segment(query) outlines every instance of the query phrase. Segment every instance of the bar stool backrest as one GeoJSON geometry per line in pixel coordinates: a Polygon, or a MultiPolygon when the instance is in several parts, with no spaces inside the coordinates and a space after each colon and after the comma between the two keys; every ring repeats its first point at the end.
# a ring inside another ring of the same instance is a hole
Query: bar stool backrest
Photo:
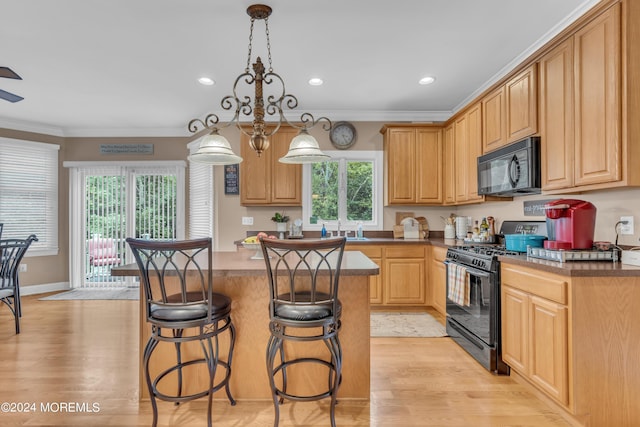
{"type": "Polygon", "coordinates": [[[167,241],[127,238],[126,240],[132,251],[140,272],[141,286],[143,286],[147,321],[162,327],[187,327],[202,323],[204,315],[210,321],[213,312],[212,301],[213,286],[211,262],[212,256],[212,242],[211,238],[176,241],[167,241]],[[203,316],[198,317],[195,312],[203,316]]]}
{"type": "Polygon", "coordinates": [[[312,321],[323,323],[332,323],[339,314],[339,303],[338,296],[340,272],[346,237],[322,240],[288,240],[261,238],[261,244],[266,265],[270,287],[270,319],[281,318],[286,309],[288,321],[292,321],[292,313],[299,317],[299,322],[312,321]]]}

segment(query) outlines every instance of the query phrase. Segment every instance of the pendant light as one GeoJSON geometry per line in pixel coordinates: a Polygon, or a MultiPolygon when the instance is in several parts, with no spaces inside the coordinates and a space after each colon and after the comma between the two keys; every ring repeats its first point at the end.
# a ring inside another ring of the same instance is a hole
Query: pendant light
{"type": "Polygon", "coordinates": [[[256,4],[248,7],[247,12],[251,19],[247,62],[244,72],[237,77],[233,86],[232,95],[225,96],[221,101],[221,107],[225,110],[233,112],[233,118],[227,123],[218,127],[219,117],[215,114],[209,114],[204,120],[194,119],[189,122],[188,129],[192,134],[208,128],[211,132],[203,138],[197,151],[188,158],[192,161],[220,165],[239,163],[242,159],[232,151],[228,141],[218,131],[233,124],[243,133],[249,137],[249,144],[259,157],[269,146],[269,137],[276,133],[284,123],[301,131],[291,142],[289,152],[278,161],[285,163],[308,163],[326,161],[331,157],[321,152],[317,140],[307,132],[320,121],[326,121],[322,128],[327,131],[331,129],[331,121],[325,117],[315,118],[309,113],[301,113],[300,124],[291,123],[286,117],[283,107],[293,109],[297,107],[298,101],[294,95],[286,93],[283,79],[273,71],[268,21],[273,9],[266,5],[256,4]],[[267,69],[259,56],[251,66],[254,21],[264,21],[268,61],[267,69]],[[247,96],[238,97],[238,85],[254,85],[254,99],[247,96]],[[270,95],[264,98],[263,91],[264,85],[273,85],[279,88],[278,95],[270,95]],[[242,126],[241,119],[251,119],[251,126],[242,126]],[[265,115],[275,121],[265,122],[265,115]]]}

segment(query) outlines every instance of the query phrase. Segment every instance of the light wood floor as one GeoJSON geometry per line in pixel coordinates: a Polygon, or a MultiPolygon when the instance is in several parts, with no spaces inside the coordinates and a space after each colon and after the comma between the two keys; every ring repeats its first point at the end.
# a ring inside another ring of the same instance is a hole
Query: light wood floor
{"type": "MultiPolygon", "coordinates": [[[[138,301],[38,301],[39,296],[23,297],[22,333],[16,337],[12,318],[6,306],[0,308],[0,402],[15,402],[13,409],[23,409],[23,413],[7,413],[5,404],[0,415],[0,425],[51,426],[148,426],[151,422],[151,405],[147,402],[138,403],[137,339],[138,301]],[[65,402],[74,402],[77,412],[62,411],[65,402]],[[83,405],[95,411],[83,411],[83,405]],[[31,412],[24,412],[25,403],[31,412]]],[[[449,338],[372,338],[371,343],[371,402],[339,401],[336,420],[339,426],[405,427],[410,426],[568,426],[562,417],[511,378],[494,376],[486,371],[449,338]]],[[[273,403],[241,401],[233,408],[225,400],[214,401],[214,426],[273,426],[273,403]]],[[[280,426],[329,426],[327,402],[286,403],[281,412],[280,426]]],[[[202,400],[178,406],[160,402],[159,423],[164,426],[191,426],[206,425],[206,402],[202,400]]]]}

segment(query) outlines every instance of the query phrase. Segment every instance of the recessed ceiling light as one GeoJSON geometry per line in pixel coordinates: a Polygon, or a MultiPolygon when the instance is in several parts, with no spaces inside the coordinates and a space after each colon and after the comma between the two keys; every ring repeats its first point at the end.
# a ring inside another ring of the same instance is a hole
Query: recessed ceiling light
{"type": "Polygon", "coordinates": [[[310,85],[315,86],[319,86],[323,84],[323,80],[319,78],[311,78],[308,82],[310,85]]]}
{"type": "Polygon", "coordinates": [[[210,78],[206,77],[202,77],[198,79],[198,82],[203,85],[213,85],[216,83],[210,78]]]}
{"type": "Polygon", "coordinates": [[[427,85],[433,83],[435,80],[435,78],[430,76],[427,76],[420,79],[419,82],[420,85],[427,85]]]}

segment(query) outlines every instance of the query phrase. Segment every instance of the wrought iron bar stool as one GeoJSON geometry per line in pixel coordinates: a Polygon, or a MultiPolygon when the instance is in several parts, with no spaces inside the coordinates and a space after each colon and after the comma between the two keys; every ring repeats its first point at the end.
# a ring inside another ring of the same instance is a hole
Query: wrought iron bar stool
{"type": "Polygon", "coordinates": [[[26,239],[12,239],[0,240],[0,301],[9,307],[15,319],[15,326],[16,334],[20,334],[20,317],[22,317],[19,280],[19,266],[31,243],[38,240],[36,236],[32,234],[26,239]]]}
{"type": "Polygon", "coordinates": [[[140,270],[141,283],[144,292],[147,322],[151,323],[151,335],[144,350],[143,358],[144,372],[153,409],[153,426],[157,426],[158,412],[156,399],[179,403],[208,396],[207,426],[212,426],[211,414],[213,393],[224,387],[231,406],[236,403],[231,394],[229,384],[235,338],[235,329],[231,319],[231,298],[213,291],[212,260],[212,238],[178,241],[156,241],[126,238],[140,270]],[[183,396],[183,369],[199,363],[206,364],[209,376],[207,389],[183,396]],[[174,343],[176,352],[176,363],[158,374],[152,380],[149,368],[150,359],[159,342],[174,343]],[[202,358],[183,361],[181,344],[198,341],[203,352],[202,358]],[[177,373],[177,388],[175,396],[160,391],[158,385],[168,374],[177,373]],[[229,349],[226,361],[220,359],[219,335],[229,330],[229,349]],[[217,367],[225,368],[226,374],[215,384],[217,367]]]}
{"type": "Polygon", "coordinates": [[[267,347],[266,358],[272,396],[275,408],[275,427],[279,425],[279,406],[286,399],[296,401],[312,401],[327,398],[331,398],[330,411],[331,426],[335,427],[335,408],[337,401],[337,393],[342,379],[342,350],[339,338],[341,322],[342,305],[338,298],[340,271],[346,238],[342,237],[333,239],[306,241],[292,241],[262,238],[260,240],[270,285],[270,336],[267,347]],[[328,372],[326,390],[315,394],[296,394],[288,389],[287,369],[300,364],[318,364],[327,368],[328,372]],[[323,341],[329,351],[326,355],[301,356],[287,357],[287,346],[299,342],[311,342],[323,341]],[[280,377],[278,384],[275,377],[280,377]],[[285,345],[285,341],[293,343],[285,345]]]}

